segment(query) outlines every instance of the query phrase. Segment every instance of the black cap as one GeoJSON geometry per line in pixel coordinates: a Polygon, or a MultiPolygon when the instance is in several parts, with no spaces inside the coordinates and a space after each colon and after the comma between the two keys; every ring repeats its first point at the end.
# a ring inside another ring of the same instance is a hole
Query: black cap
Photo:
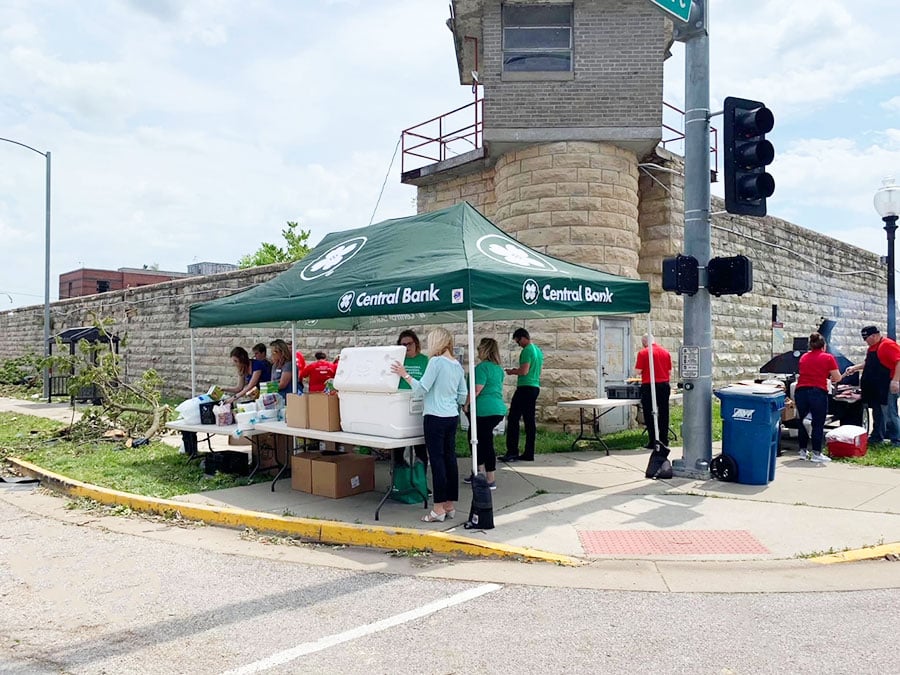
{"type": "Polygon", "coordinates": [[[864,339],[870,336],[875,334],[879,334],[879,329],[873,325],[869,325],[871,326],[866,326],[861,329],[861,335],[864,339]]]}

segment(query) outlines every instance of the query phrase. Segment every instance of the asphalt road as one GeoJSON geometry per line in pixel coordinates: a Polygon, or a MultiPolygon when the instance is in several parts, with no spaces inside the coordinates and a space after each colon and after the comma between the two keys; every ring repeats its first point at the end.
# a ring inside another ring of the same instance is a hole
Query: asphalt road
{"type": "Polygon", "coordinates": [[[900,632],[900,590],[764,594],[647,593],[471,582],[440,578],[440,572],[454,561],[292,545],[235,531],[66,507],[67,500],[40,492],[0,488],[0,673],[458,673],[898,673],[896,639],[900,632]]]}

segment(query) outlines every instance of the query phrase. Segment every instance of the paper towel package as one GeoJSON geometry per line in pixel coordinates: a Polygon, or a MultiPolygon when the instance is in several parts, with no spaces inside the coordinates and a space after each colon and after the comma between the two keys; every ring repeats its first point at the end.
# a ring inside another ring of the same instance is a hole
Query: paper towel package
{"type": "Polygon", "coordinates": [[[403,361],[406,351],[404,346],[393,346],[356,348],[346,348],[341,351],[338,368],[333,382],[339,394],[342,431],[393,438],[403,438],[422,435],[422,398],[408,390],[398,391],[399,376],[390,370],[391,363],[403,361]]]}

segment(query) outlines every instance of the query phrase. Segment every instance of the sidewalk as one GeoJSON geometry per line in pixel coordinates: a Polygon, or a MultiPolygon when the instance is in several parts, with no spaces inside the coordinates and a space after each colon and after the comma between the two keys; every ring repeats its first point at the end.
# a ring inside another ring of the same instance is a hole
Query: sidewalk
{"type": "MultiPolygon", "coordinates": [[[[787,442],[785,455],[779,458],[774,481],[766,486],[681,479],[650,481],[643,477],[649,451],[582,452],[537,456],[535,463],[498,464],[497,490],[492,493],[496,529],[484,531],[462,529],[471,499],[470,487],[460,484],[459,512],[455,520],[431,524],[420,523],[423,505],[407,505],[388,500],[381,509],[379,522],[373,519],[376,507],[388,484],[388,462],[376,462],[376,491],[335,501],[291,490],[289,478],[279,481],[272,492],[270,482],[176,497],[177,502],[306,519],[371,530],[410,528],[422,534],[421,548],[429,548],[428,539],[435,531],[479,541],[488,546],[522,547],[569,557],[586,564],[610,560],[651,561],[658,563],[756,563],[791,562],[806,568],[841,559],[883,558],[886,553],[900,553],[900,470],[863,467],[835,462],[824,465],[799,460],[787,442]],[[849,549],[864,549],[859,553],[827,558],[816,557],[849,549]]],[[[65,404],[44,404],[0,399],[0,409],[69,420],[72,411],[65,404]]],[[[471,460],[460,459],[460,476],[468,475],[471,460]]],[[[213,447],[225,447],[225,437],[217,437],[213,447]]],[[[165,437],[177,447],[180,435],[165,437]]],[[[672,457],[681,457],[681,448],[672,448],[672,457]]]]}

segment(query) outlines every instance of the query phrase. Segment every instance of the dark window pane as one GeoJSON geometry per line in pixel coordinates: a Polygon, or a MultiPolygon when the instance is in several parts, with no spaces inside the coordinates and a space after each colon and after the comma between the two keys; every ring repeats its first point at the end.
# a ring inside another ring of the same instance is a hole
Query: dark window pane
{"type": "Polygon", "coordinates": [[[571,70],[571,52],[566,51],[562,52],[504,52],[503,69],[507,72],[535,72],[558,71],[566,72],[571,70]]]}
{"type": "Polygon", "coordinates": [[[503,5],[503,26],[571,26],[571,5],[503,5]]]}
{"type": "Polygon", "coordinates": [[[534,48],[553,49],[567,49],[571,46],[570,41],[570,28],[505,28],[504,33],[504,49],[530,49],[534,48]]]}

